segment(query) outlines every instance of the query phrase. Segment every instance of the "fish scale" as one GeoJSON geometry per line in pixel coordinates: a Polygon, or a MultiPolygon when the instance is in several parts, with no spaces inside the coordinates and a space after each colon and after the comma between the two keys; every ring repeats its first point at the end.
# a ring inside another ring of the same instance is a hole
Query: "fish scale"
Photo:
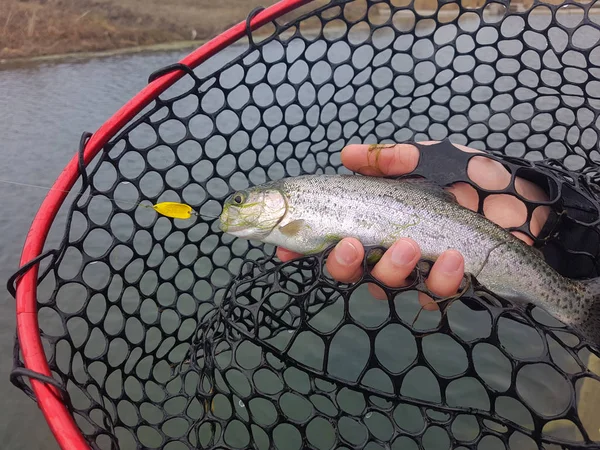
{"type": "Polygon", "coordinates": [[[345,237],[355,237],[365,246],[376,245],[389,247],[399,238],[411,238],[419,244],[423,257],[434,260],[445,250],[456,249],[465,257],[465,272],[476,274],[478,281],[493,292],[505,298],[521,304],[532,303],[544,309],[558,319],[577,329],[593,343],[600,343],[600,279],[577,281],[563,277],[546,263],[540,251],[528,245],[504,229],[482,216],[458,204],[452,194],[423,179],[407,179],[395,180],[354,175],[307,175],[278,180],[248,189],[240,194],[243,200],[240,204],[234,203],[235,194],[225,201],[221,222],[222,230],[237,236],[258,240],[304,254],[317,253],[345,237]]]}

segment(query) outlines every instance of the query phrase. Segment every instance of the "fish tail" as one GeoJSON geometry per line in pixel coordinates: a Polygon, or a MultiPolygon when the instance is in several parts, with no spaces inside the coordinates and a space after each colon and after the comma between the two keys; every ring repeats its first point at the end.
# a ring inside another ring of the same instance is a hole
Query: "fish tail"
{"type": "Polygon", "coordinates": [[[580,320],[576,326],[582,333],[586,339],[598,349],[600,349],[600,277],[581,282],[583,289],[583,296],[580,305],[575,306],[580,308],[579,314],[580,320]]]}

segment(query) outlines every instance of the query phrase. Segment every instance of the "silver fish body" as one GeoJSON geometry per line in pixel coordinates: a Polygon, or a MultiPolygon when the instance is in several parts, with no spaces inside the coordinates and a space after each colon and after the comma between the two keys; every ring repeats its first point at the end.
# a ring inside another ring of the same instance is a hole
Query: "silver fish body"
{"type": "Polygon", "coordinates": [[[500,296],[518,302],[536,304],[563,322],[576,328],[594,343],[600,343],[600,281],[596,279],[582,282],[563,277],[547,264],[540,253],[486,218],[459,205],[450,193],[421,180],[392,180],[380,178],[349,175],[310,175],[274,181],[233,195],[226,201],[221,218],[222,230],[238,236],[258,240],[304,254],[316,253],[345,237],[355,237],[365,245],[391,246],[397,239],[404,237],[412,238],[419,244],[424,258],[435,259],[446,249],[456,249],[464,255],[465,271],[476,275],[479,282],[500,296]]]}

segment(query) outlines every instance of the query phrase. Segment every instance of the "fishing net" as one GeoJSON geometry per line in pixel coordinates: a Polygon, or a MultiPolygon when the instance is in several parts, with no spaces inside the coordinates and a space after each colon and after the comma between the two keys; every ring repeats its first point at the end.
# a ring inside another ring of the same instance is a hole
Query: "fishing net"
{"type": "Polygon", "coordinates": [[[365,259],[365,274],[357,284],[340,284],[331,279],[323,264],[330,250],[281,264],[271,246],[222,234],[216,221],[224,199],[233,191],[270,180],[303,174],[344,172],[339,153],[346,144],[444,140],[486,150],[511,173],[511,183],[499,192],[483,189],[466,176],[467,156],[447,143],[420,148],[423,156],[416,171],[445,184],[463,180],[478,189],[482,213],[488,197],[502,192],[519,197],[530,217],[539,206],[552,209],[550,225],[539,235],[531,233],[527,224],[514,228],[531,235],[560,272],[581,278],[597,275],[598,203],[595,196],[600,100],[600,16],[591,2],[388,1],[337,1],[325,2],[288,1],[249,16],[236,45],[210,44],[214,56],[200,64],[177,64],[153,74],[151,86],[163,82],[171,86],[127,124],[110,119],[117,130],[89,164],[84,153],[89,136],[83,137],[79,157],[69,168],[78,177],[80,191],[70,205],[63,243],[18,272],[17,297],[24,296],[26,279],[42,259],[33,308],[50,372],[44,375],[22,360],[34,357],[19,351],[29,315],[20,313],[13,382],[31,396],[47,388],[65,406],[84,438],[81,442],[61,440],[71,425],[58,428],[53,412],[41,406],[62,448],[265,449],[519,449],[598,448],[600,374],[598,353],[578,335],[536,307],[520,308],[496,296],[468,278],[461,299],[450,303],[431,294],[424,283],[431,262],[423,261],[408,287],[392,290],[384,287],[388,300],[373,300],[366,285],[375,282],[365,259]],[[152,206],[164,201],[185,202],[195,210],[190,219],[174,219],[158,214],[152,206]],[[549,193],[549,200],[541,204],[521,195],[515,177],[533,180],[549,193]],[[420,311],[418,291],[440,300],[438,311],[420,311]]]}

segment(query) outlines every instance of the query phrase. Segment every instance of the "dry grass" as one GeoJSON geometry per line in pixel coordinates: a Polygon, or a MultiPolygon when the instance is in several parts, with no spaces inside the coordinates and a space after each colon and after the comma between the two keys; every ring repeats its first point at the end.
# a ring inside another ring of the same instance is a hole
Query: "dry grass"
{"type": "Polygon", "coordinates": [[[174,41],[207,38],[212,36],[241,20],[258,4],[268,5],[276,1],[253,0],[45,0],[0,0],[0,59],[75,52],[106,50],[143,45],[149,45],[174,41]]]}
{"type": "MultiPolygon", "coordinates": [[[[269,6],[277,0],[0,0],[0,59],[77,52],[119,49],[127,47],[165,43],[174,41],[209,38],[244,19],[255,6],[269,6]]],[[[420,8],[437,9],[438,0],[416,0],[420,8]]],[[[301,9],[313,9],[316,4],[323,4],[327,0],[317,0],[301,9]]],[[[471,6],[481,4],[486,0],[461,0],[471,6]]],[[[349,7],[360,8],[364,0],[358,0],[349,7]]],[[[411,0],[393,0],[394,4],[409,4],[411,0]]]]}

